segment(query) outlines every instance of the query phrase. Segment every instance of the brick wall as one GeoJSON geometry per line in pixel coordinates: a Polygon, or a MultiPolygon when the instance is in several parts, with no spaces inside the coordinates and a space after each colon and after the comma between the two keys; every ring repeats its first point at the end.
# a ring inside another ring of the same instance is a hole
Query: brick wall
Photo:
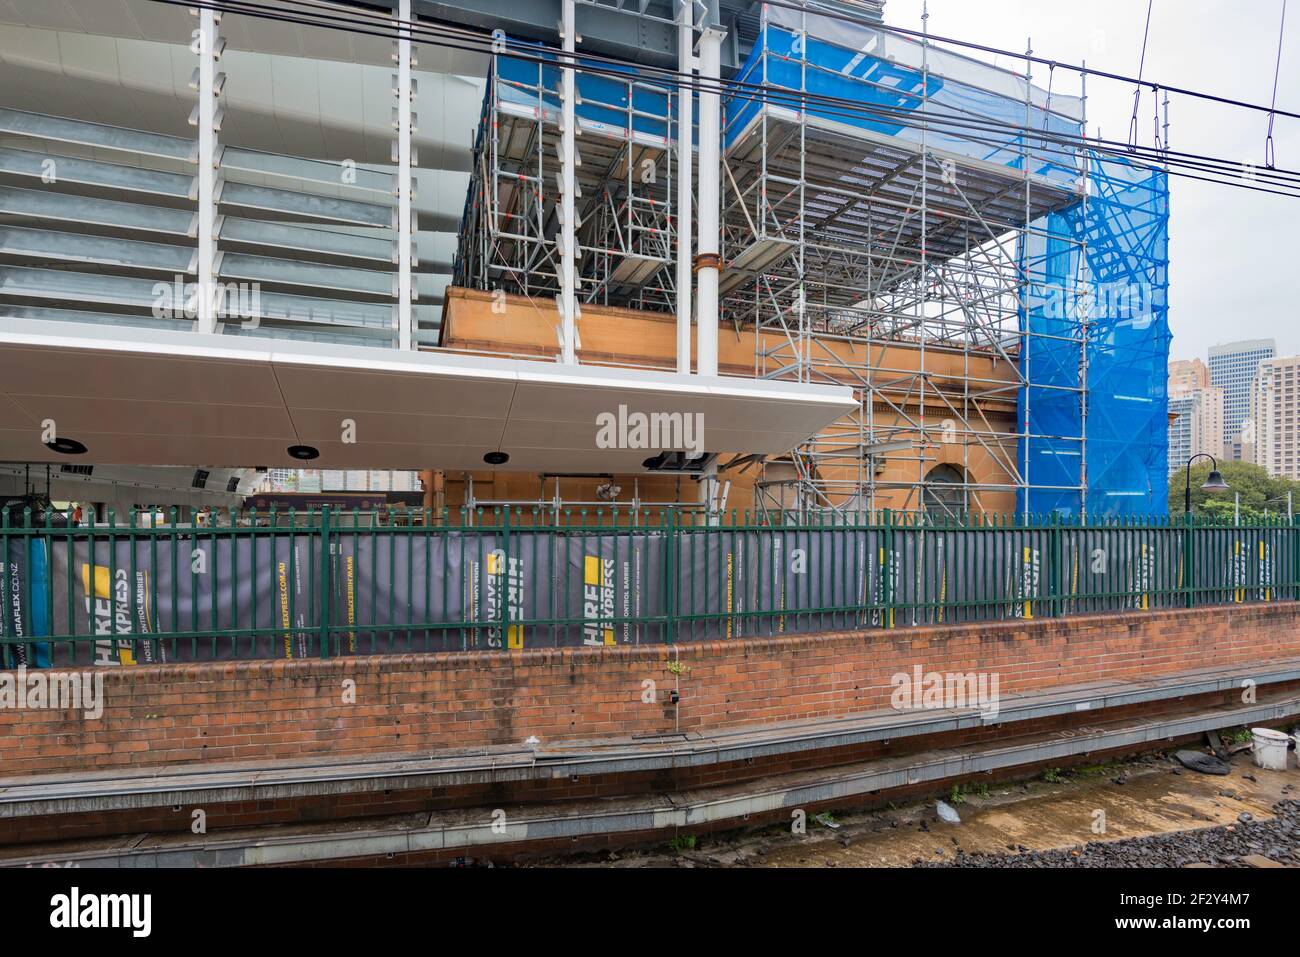
{"type": "Polygon", "coordinates": [[[544,742],[722,728],[783,720],[834,716],[889,707],[891,676],[920,665],[924,671],[997,672],[1001,694],[1108,679],[1153,676],[1203,667],[1252,664],[1300,656],[1300,603],[1084,616],[1027,622],[947,626],[663,646],[525,651],[521,653],[402,655],[318,660],[151,666],[104,670],[104,715],[93,720],[77,712],[0,709],[0,776],[214,761],[246,761],[375,754],[520,743],[533,734],[544,742]],[[657,682],[658,701],[643,704],[643,681],[657,682]],[[354,681],[355,704],[343,699],[354,681]],[[667,701],[677,687],[680,705],[667,701]]]}
{"type": "MultiPolygon", "coordinates": [[[[189,833],[194,809],[203,809],[209,831],[276,825],[294,825],[473,808],[501,808],[557,802],[581,802],[641,795],[656,795],[738,784],[776,776],[1005,740],[1009,732],[1004,726],[994,725],[882,741],[762,756],[721,763],[637,771],[486,781],[435,788],[374,787],[342,793],[327,793],[305,788],[299,794],[223,802],[191,795],[186,803],[6,817],[0,817],[0,864],[9,846],[130,834],[189,833]]],[[[954,783],[975,780],[982,784],[1029,775],[1038,770],[1097,763],[1141,748],[1127,747],[1053,757],[1007,770],[918,783],[849,799],[854,808],[882,807],[909,797],[948,793],[954,783]]],[[[1122,706],[1106,711],[1107,720],[1156,719],[1163,715],[1221,706],[1241,706],[1240,694],[1236,690],[1122,706]]],[[[1096,725],[1093,714],[1064,713],[1015,723],[1015,736],[1068,732],[1096,725]]],[[[1260,701],[1300,694],[1300,681],[1261,688],[1260,701]]],[[[1195,734],[1162,742],[1169,746],[1203,737],[1195,734]]],[[[841,798],[814,807],[819,810],[846,806],[841,798]]],[[[769,820],[788,819],[789,808],[778,808],[769,820]]],[[[463,856],[465,848],[458,848],[450,856],[463,856]]],[[[746,824],[760,822],[752,813],[746,824]]],[[[491,854],[497,860],[513,856],[491,854]]]]}

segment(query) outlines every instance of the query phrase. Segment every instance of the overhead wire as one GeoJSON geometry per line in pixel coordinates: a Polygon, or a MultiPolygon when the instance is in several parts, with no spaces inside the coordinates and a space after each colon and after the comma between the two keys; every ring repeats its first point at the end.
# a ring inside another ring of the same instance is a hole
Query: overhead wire
{"type": "Polygon", "coordinates": [[[1133,108],[1129,131],[1129,148],[1136,148],[1138,133],[1138,119],[1144,69],[1154,0],[1148,0],[1148,6],[1142,44],[1137,82],[1135,86],[1133,108]]]}
{"type": "MultiPolygon", "coordinates": [[[[866,26],[883,32],[922,38],[923,31],[880,23],[866,23],[859,17],[822,7],[813,2],[794,3],[789,0],[761,0],[768,5],[791,10],[812,12],[820,16],[866,26]]],[[[937,35],[931,32],[927,34],[929,43],[951,45],[1042,65],[1050,65],[1053,61],[1048,58],[1040,57],[965,40],[937,35]]],[[[1174,86],[1160,81],[1145,81],[1150,86],[1159,86],[1169,92],[1202,99],[1220,104],[1268,113],[1271,107],[1192,89],[1174,86]]],[[[1085,75],[1126,83],[1142,82],[1138,78],[1056,60],[1057,67],[1085,75]]],[[[1277,111],[1278,115],[1300,120],[1300,112],[1277,111]]]]}
{"type": "MultiPolygon", "coordinates": [[[[664,86],[665,93],[684,85],[698,92],[713,92],[747,101],[783,105],[797,109],[813,103],[824,108],[818,111],[833,118],[890,120],[955,135],[990,146],[1004,148],[1008,144],[974,135],[980,133],[1028,136],[1039,142],[1043,154],[1073,158],[1081,148],[1121,158],[1125,152],[1151,164],[1165,166],[1172,175],[1254,191],[1293,197],[1300,196],[1300,172],[1273,168],[1264,174],[1238,161],[1197,154],[1142,147],[1096,137],[1033,130],[1022,125],[983,117],[969,119],[949,114],[877,104],[869,106],[847,98],[756,84],[734,79],[712,81],[663,67],[636,65],[638,78],[664,86]]],[[[564,69],[571,68],[555,58],[564,51],[541,43],[497,39],[489,34],[458,27],[401,21],[381,12],[321,3],[317,0],[289,0],[309,10],[274,7],[252,0],[151,0],[162,5],[211,9],[217,11],[392,40],[409,34],[415,43],[487,55],[498,53],[517,60],[564,69]],[[378,22],[357,22],[358,15],[378,22]]],[[[572,55],[575,71],[628,81],[627,64],[618,59],[584,52],[572,55]]]]}
{"type": "Polygon", "coordinates": [[[1276,116],[1276,103],[1282,56],[1287,4],[1287,0],[1282,0],[1281,23],[1279,29],[1277,57],[1275,67],[1275,72],[1265,147],[1265,164],[1269,169],[1273,169],[1275,165],[1274,127],[1276,116]]]}
{"type": "MultiPolygon", "coordinates": [[[[1255,185],[1262,177],[1250,164],[1196,154],[1172,154],[1162,147],[1153,150],[1101,139],[1056,134],[1048,139],[1054,143],[1080,148],[1092,148],[1108,155],[1118,155],[1117,149],[1123,148],[1149,162],[1166,165],[1174,175],[1251,190],[1291,196],[1295,193],[1255,185]],[[1202,176],[1179,172],[1179,166],[1217,174],[1202,176]],[[1222,178],[1229,173],[1236,173],[1236,183],[1222,178]]],[[[901,110],[882,105],[867,107],[857,101],[820,94],[766,87],[735,80],[720,80],[715,87],[698,78],[660,67],[637,65],[640,74],[657,76],[664,85],[680,86],[684,82],[697,91],[718,92],[748,101],[783,102],[793,107],[812,102],[835,104],[847,108],[832,115],[855,117],[868,116],[906,118],[910,125],[921,126],[915,120],[927,118],[923,110],[901,110]]],[[[418,35],[447,31],[470,43],[470,52],[486,53],[482,46],[489,41],[489,35],[464,28],[440,24],[434,29],[417,21],[408,24],[385,13],[316,0],[290,0],[312,11],[288,11],[331,21],[355,32],[369,32],[354,29],[351,17],[330,16],[316,12],[322,9],[369,17],[382,29],[378,35],[393,38],[398,30],[418,35]]],[[[527,50],[542,50],[548,53],[561,52],[544,44],[493,39],[493,52],[504,52],[513,59],[559,66],[553,58],[529,54],[527,50]]],[[[578,71],[627,80],[626,65],[614,58],[582,53],[574,56],[578,71]],[[600,69],[599,63],[619,67],[612,71],[600,69]]],[[[982,117],[964,123],[948,114],[938,120],[949,127],[1026,135],[1026,128],[1019,124],[1005,123],[982,117]]],[[[247,0],[211,0],[201,6],[240,7],[244,13],[279,18],[286,11],[247,0]]],[[[1273,185],[1293,185],[1298,174],[1284,170],[1282,178],[1261,174],[1273,185]]],[[[456,49],[468,49],[439,36],[429,39],[419,36],[420,42],[456,49]]],[[[191,5],[182,0],[153,0],[174,5],[191,5]]],[[[967,135],[973,141],[995,146],[1003,145],[967,135]]],[[[1059,155],[1068,155],[1060,150],[1048,150],[1059,155]]],[[[313,21],[313,25],[330,25],[313,21]]],[[[1055,61],[1042,61],[1051,66],[1055,61]]]]}

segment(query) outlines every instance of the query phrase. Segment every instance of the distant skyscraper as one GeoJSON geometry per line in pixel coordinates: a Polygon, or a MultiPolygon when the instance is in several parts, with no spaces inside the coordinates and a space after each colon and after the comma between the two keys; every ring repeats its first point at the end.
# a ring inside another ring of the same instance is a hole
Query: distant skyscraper
{"type": "Polygon", "coordinates": [[[1198,388],[1207,388],[1212,386],[1210,371],[1199,358],[1189,360],[1171,360],[1168,365],[1168,386],[1170,390],[1187,391],[1198,388]]]}
{"type": "Polygon", "coordinates": [[[1169,363],[1169,468],[1171,472],[1183,467],[1194,454],[1206,453],[1218,458],[1224,455],[1223,424],[1225,396],[1224,390],[1211,384],[1209,369],[1198,359],[1173,361],[1169,363]]]}
{"type": "Polygon", "coordinates": [[[1276,345],[1273,339],[1234,342],[1209,349],[1209,369],[1212,384],[1224,390],[1223,442],[1225,450],[1243,446],[1240,434],[1243,425],[1250,417],[1254,384],[1261,362],[1276,356],[1276,345]]]}
{"type": "Polygon", "coordinates": [[[1192,454],[1192,438],[1196,401],[1192,396],[1177,396],[1170,394],[1168,401],[1169,418],[1168,437],[1168,466],[1171,474],[1184,466],[1192,454]]]}
{"type": "Polygon", "coordinates": [[[1300,357],[1282,357],[1267,360],[1261,364],[1255,387],[1251,419],[1254,425],[1254,461],[1274,476],[1300,480],[1300,411],[1296,410],[1300,397],[1300,357]]]}

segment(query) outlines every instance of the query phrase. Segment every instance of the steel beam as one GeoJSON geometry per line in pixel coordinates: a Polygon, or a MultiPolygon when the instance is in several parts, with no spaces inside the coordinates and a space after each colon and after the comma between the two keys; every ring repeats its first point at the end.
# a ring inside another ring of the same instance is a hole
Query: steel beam
{"type": "MultiPolygon", "coordinates": [[[[656,5],[664,19],[634,16],[617,10],[593,6],[585,7],[583,13],[583,47],[593,53],[615,57],[635,63],[675,67],[677,30],[671,23],[671,8],[661,1],[656,5]]],[[[421,17],[474,28],[487,32],[500,29],[509,37],[552,43],[558,40],[558,24],[562,21],[564,0],[459,0],[452,2],[437,0],[416,0],[416,8],[421,17]]]]}
{"type": "Polygon", "coordinates": [[[209,8],[197,8],[199,26],[196,33],[194,47],[199,60],[197,121],[198,133],[197,166],[197,203],[198,211],[197,242],[198,332],[215,334],[217,325],[216,290],[217,225],[217,113],[219,89],[217,70],[220,14],[209,8]]]}

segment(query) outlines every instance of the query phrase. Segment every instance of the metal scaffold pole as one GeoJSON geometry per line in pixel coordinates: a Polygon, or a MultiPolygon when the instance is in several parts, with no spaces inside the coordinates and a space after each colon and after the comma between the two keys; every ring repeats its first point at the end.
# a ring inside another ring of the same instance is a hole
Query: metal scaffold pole
{"type": "MultiPolygon", "coordinates": [[[[1085,288],[1082,296],[1080,321],[1079,372],[1080,433],[1079,510],[1080,521],[1086,523],[1088,515],[1088,419],[1089,412],[1088,389],[1090,311],[1092,298],[1089,288],[1085,288]]],[[[1085,227],[1079,254],[1081,276],[1087,281],[1088,255],[1089,194],[1088,183],[1090,168],[1090,157],[1086,146],[1087,130],[1087,74],[1085,60],[1081,83],[1081,110],[1085,144],[1081,151],[1083,196],[1081,202],[1081,213],[1085,227]]]]}
{"type": "Polygon", "coordinates": [[[1020,313],[1024,328],[1020,369],[1023,399],[1023,426],[1018,438],[1022,451],[1022,469],[1018,481],[1018,491],[1023,499],[1022,517],[1027,521],[1030,513],[1029,477],[1030,473],[1030,437],[1032,433],[1030,371],[1033,351],[1030,330],[1029,248],[1032,217],[1031,145],[1030,132],[1033,126],[1032,105],[1032,39],[1028,39],[1026,50],[1025,97],[1025,128],[1023,136],[1024,212],[1024,230],[1020,240],[1024,253],[1022,259],[1024,273],[1021,279],[1020,313]]]}
{"type": "MultiPolygon", "coordinates": [[[[927,125],[923,124],[920,131],[921,170],[920,233],[919,295],[916,303],[919,344],[918,391],[919,453],[917,457],[917,492],[914,503],[917,510],[924,510],[926,505],[924,491],[930,441],[926,418],[926,393],[928,384],[926,358],[926,333],[928,318],[927,313],[929,296],[928,251],[929,190],[930,162],[927,125]]],[[[921,92],[922,112],[928,112],[929,98],[929,78],[928,3],[923,3],[922,22],[922,77],[921,92]]]]}

